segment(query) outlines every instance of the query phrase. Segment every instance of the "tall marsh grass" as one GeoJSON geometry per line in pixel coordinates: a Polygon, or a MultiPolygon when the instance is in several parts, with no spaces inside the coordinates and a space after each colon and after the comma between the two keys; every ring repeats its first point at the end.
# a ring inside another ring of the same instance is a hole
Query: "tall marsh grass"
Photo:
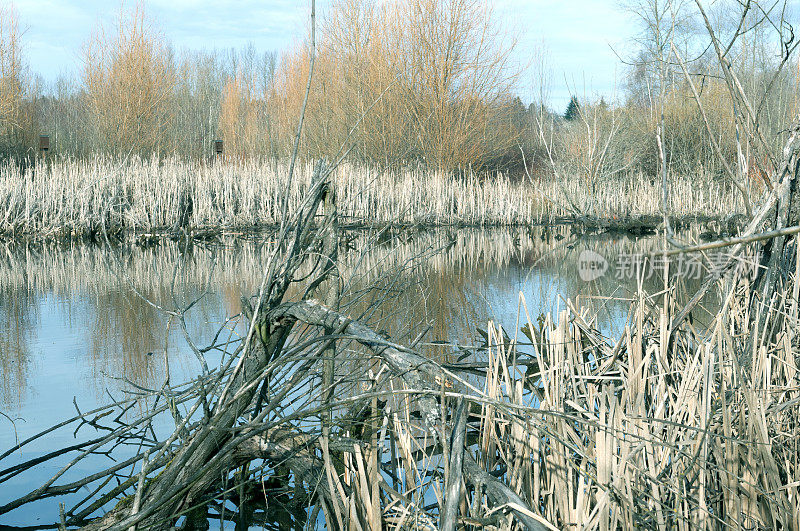
{"type": "MultiPolygon", "coordinates": [[[[475,363],[448,365],[452,385],[441,384],[441,409],[456,421],[459,401],[468,402],[466,427],[441,431],[445,443],[455,439],[459,429],[465,433],[464,464],[468,459],[506,486],[516,499],[472,478],[459,490],[455,521],[462,524],[480,523],[494,529],[571,529],[602,530],[633,529],[797,529],[800,510],[798,434],[798,363],[797,318],[800,268],[791,267],[788,284],[776,297],[777,303],[762,306],[764,328],[756,326],[749,310],[754,288],[741,274],[724,280],[725,303],[701,328],[689,323],[671,330],[670,322],[680,307],[669,295],[657,305],[643,288],[630,301],[628,323],[620,335],[604,336],[586,308],[567,302],[567,308],[557,314],[532,315],[522,294],[518,297],[520,329],[505,330],[490,320],[476,378],[459,375],[474,371],[475,363]],[[514,525],[529,516],[525,525],[514,525]]],[[[388,426],[377,435],[378,461],[406,472],[390,489],[378,475],[354,466],[346,471],[354,494],[340,497],[344,507],[350,502],[365,513],[370,504],[358,498],[358,494],[377,484],[388,502],[376,505],[378,519],[390,529],[454,529],[441,523],[454,461],[446,443],[440,454],[405,406],[394,381],[385,384],[388,405],[375,413],[374,426],[388,426]]],[[[361,516],[360,522],[366,529],[370,518],[361,516]]]]}
{"type": "MultiPolygon", "coordinates": [[[[742,311],[746,286],[730,300],[731,306],[715,316],[707,332],[700,333],[688,327],[677,332],[674,341],[670,341],[668,309],[649,309],[644,292],[632,302],[630,325],[621,336],[610,340],[599,335],[583,311],[575,307],[538,322],[524,310],[521,317],[531,337],[511,334],[511,342],[499,327],[490,323],[487,373],[473,407],[477,420],[467,434],[476,436],[475,459],[500,476],[549,526],[540,529],[797,529],[799,513],[797,419],[798,414],[796,316],[784,320],[776,309],[769,311],[768,322],[777,324],[777,334],[753,347],[746,315],[742,311]]],[[[464,497],[465,517],[478,517],[483,500],[473,491],[464,497]]],[[[797,300],[786,301],[796,313],[797,300]]],[[[444,489],[444,482],[433,488],[444,489]]]]}
{"type": "MultiPolygon", "coordinates": [[[[279,224],[282,199],[288,187],[289,211],[296,209],[308,188],[313,171],[312,165],[301,166],[287,187],[288,166],[284,163],[250,160],[234,163],[208,163],[134,158],[123,163],[97,158],[91,160],[59,159],[23,169],[9,162],[0,167],[0,233],[46,236],[95,234],[105,228],[136,233],[168,230],[178,225],[188,196],[193,206],[189,224],[192,228],[243,229],[279,224]]],[[[637,175],[619,177],[591,193],[586,182],[576,175],[559,184],[551,180],[518,181],[501,174],[489,177],[470,176],[462,177],[442,172],[413,171],[384,172],[346,163],[335,172],[334,181],[339,211],[345,223],[368,224],[479,225],[516,225],[548,222],[575,214],[572,204],[582,213],[604,218],[661,214],[661,185],[637,175]]],[[[725,216],[742,210],[739,198],[727,186],[702,177],[695,179],[676,178],[670,183],[669,214],[677,216],[725,216]]]]}

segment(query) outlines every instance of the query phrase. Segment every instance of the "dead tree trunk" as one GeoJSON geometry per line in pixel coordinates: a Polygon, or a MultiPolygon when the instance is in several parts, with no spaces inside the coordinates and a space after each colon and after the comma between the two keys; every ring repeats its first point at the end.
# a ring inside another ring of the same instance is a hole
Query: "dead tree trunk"
{"type": "MultiPolygon", "coordinates": [[[[777,184],[772,192],[776,196],[774,211],[769,222],[769,228],[777,230],[800,224],[800,193],[798,189],[798,173],[800,169],[800,115],[790,130],[790,136],[784,148],[782,162],[773,182],[777,184]]],[[[757,298],[753,301],[757,306],[770,305],[775,295],[781,292],[790,274],[795,271],[796,249],[788,236],[779,236],[766,242],[761,260],[761,269],[756,286],[757,298]]],[[[759,329],[764,328],[763,316],[759,321],[759,329]]],[[[763,315],[763,311],[756,314],[763,315]]]]}

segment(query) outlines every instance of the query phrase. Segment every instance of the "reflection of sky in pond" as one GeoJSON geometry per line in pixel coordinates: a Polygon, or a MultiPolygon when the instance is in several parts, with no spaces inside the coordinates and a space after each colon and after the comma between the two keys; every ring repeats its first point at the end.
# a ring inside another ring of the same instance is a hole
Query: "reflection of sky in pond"
{"type": "MultiPolygon", "coordinates": [[[[576,296],[582,295],[586,297],[592,294],[591,285],[583,285],[581,280],[575,280],[559,276],[556,272],[537,269],[530,269],[516,264],[497,272],[487,279],[485,297],[489,306],[489,312],[512,338],[515,329],[525,325],[528,317],[535,323],[540,314],[549,313],[554,317],[567,308],[567,299],[575,301],[576,296]],[[529,311],[526,317],[525,307],[529,311]]],[[[628,304],[615,300],[604,300],[599,302],[592,301],[592,307],[598,315],[599,328],[605,335],[614,337],[618,335],[625,323],[628,304]]],[[[590,299],[583,298],[587,304],[590,299]]]]}
{"type": "MultiPolygon", "coordinates": [[[[76,413],[73,397],[83,412],[123,395],[128,382],[153,389],[165,379],[165,347],[172,382],[182,382],[200,371],[179,325],[141,298],[132,289],[170,310],[197,297],[208,283],[208,293],[186,316],[188,336],[200,347],[207,345],[226,318],[239,313],[241,295],[254,292],[270,246],[257,238],[250,241],[232,240],[220,245],[199,245],[190,253],[183,253],[172,243],[150,248],[126,247],[117,249],[115,258],[96,246],[9,246],[0,261],[0,411],[16,420],[16,436],[23,439],[76,413]]],[[[578,277],[579,252],[591,248],[609,259],[620,252],[649,252],[658,241],[618,239],[575,240],[566,228],[510,231],[451,230],[383,236],[380,245],[370,245],[372,234],[355,234],[342,254],[341,274],[355,292],[377,280],[384,290],[371,298],[387,297],[383,307],[370,308],[371,324],[407,342],[424,321],[430,328],[429,339],[473,344],[476,330],[493,317],[511,338],[526,319],[518,310],[521,292],[533,322],[542,313],[564,309],[567,298],[590,307],[600,331],[616,336],[624,325],[629,302],[589,297],[629,296],[636,283],[609,275],[587,284],[578,277]],[[430,258],[414,258],[427,251],[430,258]]],[[[0,462],[1,469],[74,442],[71,427],[0,462]]],[[[20,476],[0,488],[0,504],[41,484],[54,469],[20,476]]],[[[36,513],[57,514],[57,509],[44,502],[0,517],[0,524],[38,524],[36,513]]],[[[0,415],[0,453],[14,444],[15,432],[10,422],[0,415]]],[[[348,311],[355,315],[367,310],[368,297],[350,295],[348,311]]],[[[655,277],[644,286],[653,293],[659,288],[655,277]]],[[[209,357],[212,368],[219,361],[209,357]]]]}

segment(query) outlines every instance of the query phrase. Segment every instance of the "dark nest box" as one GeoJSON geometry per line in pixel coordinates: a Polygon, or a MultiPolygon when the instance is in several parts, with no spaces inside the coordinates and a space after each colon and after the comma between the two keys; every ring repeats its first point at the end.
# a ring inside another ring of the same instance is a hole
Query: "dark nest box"
{"type": "Polygon", "coordinates": [[[214,140],[214,152],[216,156],[221,156],[223,152],[223,140],[214,140]]]}
{"type": "Polygon", "coordinates": [[[49,135],[40,135],[39,140],[39,149],[40,153],[44,155],[49,151],[50,147],[50,140],[49,135]]]}

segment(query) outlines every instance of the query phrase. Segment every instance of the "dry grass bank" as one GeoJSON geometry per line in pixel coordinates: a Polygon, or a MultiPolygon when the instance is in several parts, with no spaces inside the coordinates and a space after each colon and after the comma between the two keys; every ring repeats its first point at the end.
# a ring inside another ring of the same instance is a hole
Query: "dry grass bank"
{"type": "MultiPolygon", "coordinates": [[[[287,164],[255,161],[205,164],[188,162],[133,159],[121,164],[98,158],[88,161],[64,159],[23,169],[8,163],[0,167],[0,233],[45,236],[95,234],[105,227],[137,233],[168,230],[178,225],[186,198],[190,196],[193,210],[188,222],[192,228],[239,229],[278,224],[288,171],[287,164]]],[[[584,179],[575,176],[560,184],[550,180],[516,181],[502,175],[487,177],[458,177],[445,173],[407,170],[395,173],[381,172],[345,163],[333,176],[339,210],[344,223],[454,225],[514,225],[546,222],[576,213],[573,204],[580,212],[604,218],[659,214],[661,210],[661,185],[641,176],[631,175],[607,180],[593,195],[584,179]]],[[[669,212],[676,216],[725,216],[741,210],[741,201],[729,187],[702,176],[695,179],[677,178],[670,184],[669,212]]],[[[288,189],[290,212],[296,209],[308,188],[313,168],[309,164],[300,168],[288,189]]]]}

